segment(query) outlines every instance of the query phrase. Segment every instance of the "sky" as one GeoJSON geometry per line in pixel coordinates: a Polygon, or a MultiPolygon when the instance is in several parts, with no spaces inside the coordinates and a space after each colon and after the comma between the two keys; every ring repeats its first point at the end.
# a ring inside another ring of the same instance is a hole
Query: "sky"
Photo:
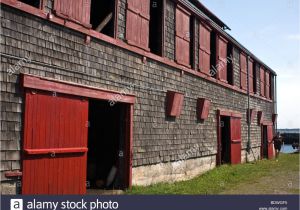
{"type": "Polygon", "coordinates": [[[278,128],[300,128],[300,37],[300,0],[200,0],[204,5],[230,27],[231,31],[226,30],[238,41],[277,73],[277,78],[278,124],[278,128]]]}

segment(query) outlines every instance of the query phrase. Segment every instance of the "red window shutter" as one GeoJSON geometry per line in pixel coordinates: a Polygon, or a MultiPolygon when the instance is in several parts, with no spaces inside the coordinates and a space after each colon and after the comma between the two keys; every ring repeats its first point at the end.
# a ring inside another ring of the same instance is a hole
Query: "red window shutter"
{"type": "Polygon", "coordinates": [[[190,13],[185,10],[179,6],[177,6],[176,11],[176,61],[180,64],[190,67],[190,13]]]}
{"type": "Polygon", "coordinates": [[[167,94],[167,108],[166,113],[167,111],[167,116],[176,117],[180,116],[183,104],[184,99],[184,95],[180,93],[171,91],[168,91],[167,94]]]}
{"type": "Polygon", "coordinates": [[[264,115],[262,111],[258,111],[257,114],[258,125],[261,125],[262,124],[264,119],[264,115]]]}
{"type": "Polygon", "coordinates": [[[253,60],[249,59],[249,90],[252,94],[254,91],[254,69],[253,60]]]}
{"type": "Polygon", "coordinates": [[[210,74],[210,57],[211,53],[210,44],[210,38],[211,28],[204,24],[205,23],[200,23],[199,28],[199,67],[200,71],[208,75],[210,74]]]}
{"type": "Polygon", "coordinates": [[[252,123],[254,118],[256,114],[257,113],[255,109],[248,109],[247,114],[247,122],[249,122],[250,119],[250,121],[250,123],[252,123]],[[249,116],[250,118],[249,120],[249,116]]]}
{"type": "Polygon", "coordinates": [[[274,125],[276,124],[277,120],[278,114],[272,114],[272,121],[274,125]]]}
{"type": "Polygon", "coordinates": [[[203,120],[207,119],[208,118],[210,106],[211,102],[208,100],[204,98],[199,98],[197,101],[197,111],[198,119],[203,120]]]}
{"type": "Polygon", "coordinates": [[[54,3],[54,10],[55,14],[56,14],[70,20],[75,22],[80,23],[88,27],[91,27],[90,22],[90,0],[75,0],[77,1],[71,0],[55,0],[54,3]]]}
{"type": "Polygon", "coordinates": [[[217,39],[217,62],[218,60],[217,66],[217,70],[218,78],[222,81],[227,82],[227,45],[228,41],[222,37],[220,36],[218,36],[217,39]]]}
{"type": "Polygon", "coordinates": [[[149,32],[150,10],[150,1],[148,0],[141,1],[139,0],[127,0],[127,6],[126,27],[126,39],[129,44],[133,45],[146,50],[149,51],[149,32]]]}
{"type": "Polygon", "coordinates": [[[261,96],[265,96],[265,71],[261,66],[260,68],[260,94],[261,96]]]}
{"type": "Polygon", "coordinates": [[[247,59],[245,54],[243,53],[241,53],[240,56],[240,69],[241,83],[241,87],[243,90],[247,90],[247,59]]]}
{"type": "Polygon", "coordinates": [[[270,76],[268,71],[266,71],[265,74],[265,94],[266,98],[270,98],[270,76]]]}

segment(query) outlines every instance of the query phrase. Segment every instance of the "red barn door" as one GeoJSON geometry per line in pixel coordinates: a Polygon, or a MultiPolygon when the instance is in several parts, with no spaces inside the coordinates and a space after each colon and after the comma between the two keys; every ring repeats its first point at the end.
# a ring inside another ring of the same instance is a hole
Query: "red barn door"
{"type": "Polygon", "coordinates": [[[23,165],[22,194],[84,194],[86,191],[85,181],[86,183],[86,165],[87,141],[88,101],[79,97],[50,92],[38,91],[27,89],[26,92],[25,117],[24,121],[23,165]]]}
{"type": "Polygon", "coordinates": [[[231,155],[230,153],[231,160],[231,164],[237,164],[241,163],[241,119],[236,117],[231,117],[230,120],[230,145],[231,155]]]}
{"type": "Polygon", "coordinates": [[[272,159],[274,156],[274,151],[273,147],[274,148],[272,140],[273,138],[273,128],[270,124],[268,127],[267,125],[267,132],[268,148],[268,159],[272,159]]]}

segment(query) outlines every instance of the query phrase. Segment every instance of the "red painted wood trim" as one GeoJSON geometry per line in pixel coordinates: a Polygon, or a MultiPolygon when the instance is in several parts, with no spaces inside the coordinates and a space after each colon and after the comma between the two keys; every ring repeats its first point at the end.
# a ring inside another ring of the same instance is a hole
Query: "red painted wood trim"
{"type": "Polygon", "coordinates": [[[21,177],[22,176],[22,172],[18,171],[8,171],[6,172],[5,173],[5,177],[9,178],[16,177],[21,177]]]}
{"type": "Polygon", "coordinates": [[[24,149],[24,152],[29,155],[49,154],[53,154],[55,153],[59,154],[64,153],[84,153],[88,151],[88,148],[83,147],[79,147],[77,148],[58,148],[40,149],[24,149]]]}
{"type": "Polygon", "coordinates": [[[242,118],[242,114],[239,112],[234,111],[230,110],[220,109],[218,110],[221,116],[229,116],[233,117],[242,118]]]}
{"type": "Polygon", "coordinates": [[[68,83],[63,81],[53,80],[46,78],[37,77],[32,75],[23,74],[22,77],[22,83],[23,87],[56,92],[72,95],[74,95],[81,96],[91,98],[107,100],[115,100],[116,102],[120,102],[133,104],[135,101],[135,96],[130,94],[125,95],[118,92],[107,90],[92,87],[88,86],[84,86],[72,83],[68,83]],[[121,97],[117,97],[115,96],[121,95],[121,97]]]}
{"type": "MultiPolygon", "coordinates": [[[[210,76],[198,71],[196,71],[183,65],[177,63],[168,59],[168,58],[161,57],[150,52],[134,46],[129,45],[119,39],[115,39],[106,35],[100,33],[96,31],[82,27],[82,25],[77,24],[70,21],[62,20],[64,19],[58,17],[54,17],[48,20],[48,16],[46,12],[36,8],[30,6],[21,2],[20,1],[20,6],[13,0],[0,0],[0,3],[2,3],[15,8],[31,14],[47,20],[54,23],[67,27],[71,29],[93,37],[109,43],[116,46],[146,57],[162,63],[171,67],[177,68],[178,70],[183,71],[188,73],[208,80],[229,89],[242,93],[247,94],[247,91],[241,89],[237,87],[223,82],[215,79],[210,76]]],[[[250,92],[250,96],[255,97],[268,102],[273,102],[273,100],[251,93],[250,92]]]]}
{"type": "Polygon", "coordinates": [[[221,124],[220,126],[221,118],[221,111],[219,110],[217,110],[217,146],[218,144],[217,148],[216,163],[217,165],[221,165],[221,124]]]}
{"type": "Polygon", "coordinates": [[[232,143],[241,143],[241,140],[231,140],[232,143]]]}

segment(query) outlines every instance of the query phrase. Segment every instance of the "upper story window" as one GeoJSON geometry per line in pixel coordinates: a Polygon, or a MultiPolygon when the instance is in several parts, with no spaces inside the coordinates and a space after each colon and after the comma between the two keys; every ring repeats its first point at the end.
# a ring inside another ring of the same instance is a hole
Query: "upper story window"
{"type": "Polygon", "coordinates": [[[216,32],[212,30],[210,34],[210,51],[211,49],[210,58],[210,73],[211,77],[213,77],[217,79],[218,71],[215,73],[214,74],[214,69],[218,68],[217,67],[217,37],[216,32]]]}
{"type": "Polygon", "coordinates": [[[116,14],[115,16],[116,6],[116,1],[114,0],[91,0],[90,19],[90,23],[92,27],[92,29],[100,33],[113,37],[115,37],[116,33],[115,26],[115,20],[116,14]]]}
{"type": "Polygon", "coordinates": [[[199,70],[203,73],[207,74],[208,75],[210,74],[210,70],[211,64],[210,65],[211,47],[210,43],[211,41],[211,28],[204,23],[200,22],[199,27],[199,70]]]}
{"type": "Polygon", "coordinates": [[[190,31],[190,13],[178,5],[177,4],[176,13],[176,36],[175,44],[176,48],[175,52],[176,56],[176,62],[185,66],[190,67],[190,46],[191,48],[190,41],[190,31]]]}
{"type": "Polygon", "coordinates": [[[227,57],[228,55],[227,60],[227,82],[232,85],[234,84],[234,70],[233,72],[234,65],[233,60],[234,62],[233,57],[233,45],[229,42],[227,45],[227,57]]]}
{"type": "Polygon", "coordinates": [[[163,46],[163,17],[164,19],[163,12],[164,7],[163,2],[163,0],[150,0],[150,22],[149,43],[149,47],[151,52],[158,55],[162,56],[163,46]]]}
{"type": "Polygon", "coordinates": [[[37,8],[41,8],[41,4],[40,6],[41,2],[40,0],[19,0],[19,1],[32,6],[37,8]]]}
{"type": "Polygon", "coordinates": [[[242,51],[240,54],[240,85],[243,90],[247,90],[247,60],[246,53],[245,55],[242,51]]]}
{"type": "Polygon", "coordinates": [[[145,50],[150,51],[149,46],[149,33],[150,11],[150,0],[127,0],[127,5],[126,26],[126,40],[128,44],[136,46],[145,50]]]}

